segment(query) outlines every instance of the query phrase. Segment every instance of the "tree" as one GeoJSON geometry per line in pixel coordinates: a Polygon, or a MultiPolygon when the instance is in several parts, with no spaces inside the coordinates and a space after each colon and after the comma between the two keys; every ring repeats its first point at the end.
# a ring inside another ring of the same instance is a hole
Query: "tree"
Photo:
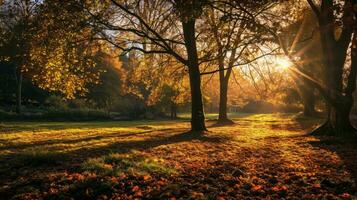
{"type": "Polygon", "coordinates": [[[201,82],[198,50],[196,40],[196,20],[201,14],[204,6],[206,2],[195,0],[185,1],[181,0],[169,1],[158,0],[152,1],[127,1],[121,2],[110,0],[111,4],[101,12],[94,13],[89,9],[91,15],[97,20],[98,24],[107,28],[113,31],[117,31],[122,34],[128,33],[131,37],[126,37],[121,41],[116,37],[104,33],[104,38],[118,48],[128,51],[136,50],[146,54],[166,54],[172,56],[188,68],[191,92],[191,129],[198,132],[206,130],[201,88],[201,82]],[[120,18],[116,18],[108,19],[106,14],[110,12],[116,12],[116,16],[120,15],[120,18]],[[146,45],[150,47],[145,50],[146,45]]]}
{"type": "MultiPolygon", "coordinates": [[[[271,2],[267,1],[254,2],[250,1],[236,2],[226,2],[222,1],[216,5],[212,5],[217,9],[209,9],[207,13],[206,19],[209,25],[208,29],[213,41],[214,41],[213,48],[216,53],[216,62],[218,66],[218,70],[220,82],[220,89],[219,112],[218,122],[231,122],[227,116],[227,98],[229,81],[233,68],[235,67],[244,65],[256,59],[257,58],[247,58],[247,55],[252,47],[254,45],[261,42],[261,38],[262,36],[259,31],[252,26],[250,26],[251,17],[258,18],[260,14],[264,13],[265,9],[269,8],[271,2]],[[251,16],[250,16],[245,13],[249,12],[251,16]],[[237,17],[230,17],[233,15],[237,17]]],[[[205,72],[202,74],[208,74],[211,72],[205,72]]]]}
{"type": "Polygon", "coordinates": [[[87,20],[81,7],[74,1],[69,1],[65,3],[61,1],[19,0],[13,1],[5,1],[1,8],[1,12],[0,21],[2,29],[0,41],[2,52],[6,52],[1,57],[7,62],[14,63],[16,70],[16,109],[17,113],[21,112],[22,89],[23,75],[28,76],[34,84],[42,89],[52,92],[58,92],[69,98],[73,98],[77,95],[82,95],[87,92],[86,88],[88,83],[93,83],[98,82],[99,72],[95,70],[94,63],[91,58],[95,50],[92,46],[97,44],[89,41],[93,35],[93,30],[87,26],[87,20]]]}
{"type": "Polygon", "coordinates": [[[3,51],[6,55],[2,55],[2,59],[10,62],[15,63],[16,85],[16,112],[21,114],[22,87],[23,73],[27,64],[29,63],[29,52],[34,38],[33,32],[35,27],[34,24],[37,10],[39,5],[39,1],[23,0],[15,0],[13,1],[5,1],[0,4],[0,13],[1,11],[0,20],[1,32],[0,45],[9,51],[3,51]]]}
{"type": "Polygon", "coordinates": [[[94,83],[99,83],[99,78],[101,71],[96,69],[96,64],[93,59],[100,48],[100,43],[95,41],[94,37],[97,32],[88,25],[89,20],[81,6],[74,1],[63,2],[59,0],[43,1],[38,12],[39,17],[36,22],[36,28],[33,32],[33,44],[29,52],[30,61],[24,70],[31,74],[32,80],[37,86],[51,92],[57,92],[61,94],[66,98],[71,99],[85,95],[88,91],[89,84],[94,83]]]}
{"type": "Polygon", "coordinates": [[[158,85],[153,91],[150,97],[150,104],[155,106],[163,112],[170,113],[171,119],[176,119],[179,105],[183,105],[190,101],[189,83],[187,75],[182,64],[178,63],[170,57],[165,56],[161,56],[158,59],[162,60],[159,62],[162,67],[156,66],[159,71],[159,76],[154,78],[158,80],[158,85]],[[163,57],[167,57],[166,59],[163,57]]]}
{"type": "MultiPolygon", "coordinates": [[[[314,18],[313,14],[310,9],[306,8],[306,9],[302,11],[304,15],[296,21],[292,23],[284,29],[280,35],[284,43],[288,43],[284,46],[289,46],[289,53],[294,57],[299,57],[304,62],[300,62],[300,68],[308,75],[310,79],[316,79],[321,72],[321,46],[318,35],[317,31],[317,22],[314,18]]],[[[314,85],[310,83],[308,77],[292,74],[294,79],[302,101],[304,107],[303,114],[306,116],[316,116],[315,103],[316,99],[315,94],[316,89],[314,85]]]]}
{"type": "MultiPolygon", "coordinates": [[[[277,25],[272,21],[270,26],[260,20],[256,20],[252,23],[267,32],[273,37],[272,40],[276,41],[281,47],[285,55],[293,62],[296,67],[294,71],[297,75],[305,77],[321,94],[328,103],[328,112],[327,121],[320,127],[313,132],[316,133],[325,133],[337,135],[350,135],[355,133],[349,117],[353,101],[352,93],[355,91],[356,79],[356,66],[354,52],[356,52],[356,25],[356,10],[356,0],[350,0],[340,1],[326,0],[320,1],[318,6],[313,0],[306,0],[315,14],[319,25],[319,36],[322,49],[322,68],[324,80],[318,80],[310,78],[309,73],[302,68],[300,60],[292,56],[287,48],[279,37],[280,29],[271,25],[277,25]],[[349,47],[351,47],[351,62],[346,62],[349,47]],[[345,66],[349,68],[345,71],[345,66]]],[[[280,9],[283,14],[285,11],[280,9]]]]}
{"type": "Polygon", "coordinates": [[[113,107],[120,99],[122,97],[125,90],[124,87],[125,74],[122,68],[122,64],[117,56],[117,52],[109,52],[104,49],[100,49],[102,50],[97,51],[93,59],[96,64],[96,69],[103,71],[100,76],[99,84],[91,84],[88,89],[89,90],[85,97],[87,99],[91,101],[99,108],[106,109],[110,112],[113,107]]]}
{"type": "Polygon", "coordinates": [[[322,49],[322,56],[323,60],[322,67],[324,74],[324,85],[320,89],[329,105],[327,120],[322,126],[315,130],[315,133],[331,134],[338,135],[350,135],[355,133],[355,130],[350,121],[350,114],[353,103],[353,97],[352,95],[356,88],[357,63],[356,60],[357,46],[356,23],[356,12],[357,2],[354,0],[346,0],[342,2],[336,2],[332,0],[325,0],[321,1],[320,5],[316,5],[313,1],[307,0],[311,8],[316,15],[319,26],[319,32],[322,49]],[[346,65],[350,65],[345,78],[344,77],[345,72],[344,70],[346,65]],[[349,53],[351,58],[350,64],[347,61],[347,57],[349,53]],[[350,47],[351,52],[347,53],[350,47]],[[342,18],[338,17],[342,14],[342,18]]]}

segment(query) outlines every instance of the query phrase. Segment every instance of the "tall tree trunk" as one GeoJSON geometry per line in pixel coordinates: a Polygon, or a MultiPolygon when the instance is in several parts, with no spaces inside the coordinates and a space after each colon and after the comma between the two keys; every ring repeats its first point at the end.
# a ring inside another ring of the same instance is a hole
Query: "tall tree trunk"
{"type": "Polygon", "coordinates": [[[300,92],[300,96],[303,103],[304,110],[303,111],[304,116],[309,116],[307,117],[315,116],[316,114],[315,106],[315,102],[314,87],[304,80],[301,80],[302,84],[298,84],[299,86],[298,85],[300,92]]]}
{"type": "Polygon", "coordinates": [[[219,123],[223,123],[227,121],[228,120],[227,113],[227,95],[228,85],[228,81],[226,81],[224,67],[224,58],[222,54],[221,50],[219,51],[221,55],[221,56],[218,61],[219,73],[219,77],[220,83],[219,81],[220,86],[219,107],[219,114],[218,121],[219,123]]]}
{"type": "MultiPolygon", "coordinates": [[[[329,110],[326,123],[312,133],[319,134],[346,135],[355,135],[355,130],[351,124],[350,118],[350,114],[353,103],[352,93],[354,92],[356,85],[356,76],[357,72],[356,53],[356,31],[353,27],[354,20],[350,21],[345,20],[343,24],[342,31],[338,39],[335,36],[335,27],[333,25],[336,21],[337,17],[334,12],[334,1],[331,0],[321,1],[321,7],[319,12],[315,6],[315,12],[319,18],[320,34],[323,56],[323,68],[325,71],[325,82],[326,82],[328,98],[326,99],[329,105],[329,110]],[[347,52],[349,46],[351,46],[351,67],[348,77],[348,82],[346,88],[344,88],[343,79],[343,75],[347,52]],[[353,37],[352,45],[350,45],[351,41],[351,37],[353,37]]],[[[356,6],[356,2],[352,2],[345,1],[343,17],[345,19],[349,18],[353,19],[355,13],[350,11],[356,6]]],[[[314,8],[313,2],[308,1],[310,5],[314,8]]]]}
{"type": "Polygon", "coordinates": [[[233,49],[228,63],[228,67],[225,71],[224,64],[224,57],[220,58],[219,62],[219,66],[220,72],[219,70],[220,86],[220,90],[219,109],[219,115],[218,122],[221,123],[232,123],[234,122],[229,119],[228,118],[227,113],[228,87],[230,76],[232,72],[235,59],[236,49],[233,49]]]}
{"type": "Polygon", "coordinates": [[[171,109],[171,114],[170,115],[171,119],[176,119],[177,117],[177,106],[175,102],[171,102],[171,106],[169,107],[171,107],[170,111],[171,109]]]}
{"type": "Polygon", "coordinates": [[[227,100],[228,82],[224,80],[225,81],[220,81],[220,88],[219,105],[219,113],[218,122],[224,122],[228,121],[227,112],[227,100]]]}
{"type": "MultiPolygon", "coordinates": [[[[354,101],[353,98],[353,93],[356,89],[357,64],[357,36],[355,31],[352,38],[351,53],[351,66],[350,71],[348,77],[347,85],[344,91],[344,94],[339,94],[335,95],[336,97],[333,102],[330,103],[330,107],[327,121],[324,126],[330,130],[331,134],[338,135],[345,135],[354,134],[356,131],[354,127],[352,126],[350,118],[351,109],[352,109],[354,101]]],[[[340,84],[335,84],[340,87],[335,88],[335,90],[342,89],[342,80],[340,84]]],[[[336,80],[329,80],[332,82],[336,80]]]]}
{"type": "Polygon", "coordinates": [[[22,78],[23,80],[21,69],[19,66],[16,70],[16,113],[19,114],[21,113],[22,99],[22,78]]]}
{"type": "Polygon", "coordinates": [[[311,117],[316,116],[317,113],[315,109],[315,101],[314,96],[305,96],[303,100],[303,104],[304,108],[303,113],[304,116],[311,117]]]}
{"type": "Polygon", "coordinates": [[[195,19],[190,19],[182,21],[186,51],[187,49],[188,63],[189,73],[191,93],[191,103],[192,101],[191,110],[191,131],[204,131],[206,130],[202,96],[201,87],[201,80],[199,67],[197,49],[196,45],[195,30],[195,19]]]}
{"type": "Polygon", "coordinates": [[[353,99],[352,96],[349,97],[345,96],[347,97],[343,97],[343,101],[339,102],[336,106],[331,106],[328,118],[327,125],[332,132],[331,133],[335,135],[343,135],[348,134],[354,131],[354,129],[350,121],[350,114],[353,103],[353,99]]]}
{"type": "Polygon", "coordinates": [[[324,134],[337,135],[347,135],[354,134],[355,130],[351,123],[350,118],[350,114],[353,104],[353,98],[352,94],[355,89],[348,91],[349,85],[356,85],[356,80],[355,76],[357,67],[356,66],[357,63],[353,62],[354,59],[352,55],[351,70],[349,75],[349,79],[351,79],[347,85],[346,91],[343,90],[343,86],[342,73],[345,56],[336,56],[330,55],[334,60],[333,64],[327,73],[329,73],[327,83],[328,89],[329,87],[330,98],[328,106],[329,106],[327,118],[326,123],[321,127],[326,133],[324,134]]]}

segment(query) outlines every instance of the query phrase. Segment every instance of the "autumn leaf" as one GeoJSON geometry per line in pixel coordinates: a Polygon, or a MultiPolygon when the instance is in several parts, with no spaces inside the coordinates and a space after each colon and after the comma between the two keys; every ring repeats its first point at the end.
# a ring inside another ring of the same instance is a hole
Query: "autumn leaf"
{"type": "Polygon", "coordinates": [[[143,178],[144,181],[147,181],[151,179],[151,177],[148,173],[147,175],[144,175],[143,178]]]}
{"type": "Polygon", "coordinates": [[[351,199],[351,195],[348,193],[344,193],[338,196],[342,198],[345,199],[351,199]]]}
{"type": "Polygon", "coordinates": [[[254,185],[252,188],[253,191],[258,191],[262,189],[262,186],[258,185],[254,185]]]}

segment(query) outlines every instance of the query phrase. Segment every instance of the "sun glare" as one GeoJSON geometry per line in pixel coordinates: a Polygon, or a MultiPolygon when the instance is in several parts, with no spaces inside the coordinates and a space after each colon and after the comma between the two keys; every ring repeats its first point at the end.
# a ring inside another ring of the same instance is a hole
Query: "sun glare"
{"type": "Polygon", "coordinates": [[[278,68],[282,69],[283,70],[287,70],[291,65],[292,67],[292,63],[288,60],[284,58],[278,58],[276,62],[278,68]]]}

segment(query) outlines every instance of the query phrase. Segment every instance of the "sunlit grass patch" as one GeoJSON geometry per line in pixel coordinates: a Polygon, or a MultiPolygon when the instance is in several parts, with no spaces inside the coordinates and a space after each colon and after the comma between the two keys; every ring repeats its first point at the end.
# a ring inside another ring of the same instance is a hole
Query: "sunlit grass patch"
{"type": "Polygon", "coordinates": [[[165,166],[164,160],[156,158],[149,157],[145,157],[134,153],[128,154],[123,154],[113,153],[108,155],[96,158],[91,158],[86,161],[81,165],[81,170],[86,171],[93,172],[102,175],[119,175],[120,173],[141,174],[152,173],[169,174],[176,173],[175,169],[165,166]]]}

